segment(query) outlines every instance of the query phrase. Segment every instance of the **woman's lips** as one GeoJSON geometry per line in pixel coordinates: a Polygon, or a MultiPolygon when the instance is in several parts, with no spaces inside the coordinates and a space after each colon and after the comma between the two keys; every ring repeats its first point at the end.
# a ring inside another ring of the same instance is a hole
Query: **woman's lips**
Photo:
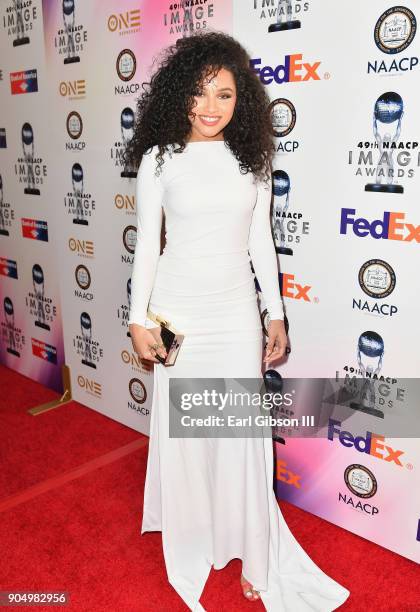
{"type": "Polygon", "coordinates": [[[211,126],[215,125],[219,122],[220,118],[221,117],[213,117],[209,116],[199,115],[199,118],[202,123],[207,126],[211,126]]]}

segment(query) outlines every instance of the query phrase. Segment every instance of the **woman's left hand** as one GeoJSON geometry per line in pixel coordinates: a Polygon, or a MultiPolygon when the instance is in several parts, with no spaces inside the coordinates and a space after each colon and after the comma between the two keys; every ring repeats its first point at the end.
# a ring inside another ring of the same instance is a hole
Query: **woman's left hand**
{"type": "Polygon", "coordinates": [[[287,343],[287,336],[285,330],[284,320],[274,319],[270,321],[268,328],[268,341],[265,350],[264,362],[270,362],[280,358],[285,354],[287,343]]]}

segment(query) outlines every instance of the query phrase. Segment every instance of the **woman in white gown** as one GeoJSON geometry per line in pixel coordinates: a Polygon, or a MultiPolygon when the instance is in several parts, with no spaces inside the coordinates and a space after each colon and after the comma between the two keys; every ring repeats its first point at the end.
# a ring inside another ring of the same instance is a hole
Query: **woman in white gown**
{"type": "Polygon", "coordinates": [[[141,531],[161,531],[164,556],[169,581],[191,610],[204,610],[199,600],[211,568],[221,569],[234,557],[242,560],[241,582],[244,595],[251,600],[260,598],[268,611],[278,612],[333,611],[346,600],[350,592],[324,573],[303,550],[284,522],[273,489],[273,450],[271,437],[169,438],[169,378],[260,378],[262,362],[262,328],[251,261],[270,317],[265,361],[278,360],[286,350],[283,306],[279,290],[277,260],[270,228],[271,181],[263,181],[269,175],[272,150],[266,92],[249,67],[249,56],[233,38],[221,33],[206,33],[179,40],[168,52],[139,102],[135,134],[125,157],[131,164],[139,163],[136,186],[138,232],[131,280],[130,329],[134,348],[141,357],[155,362],[149,448],[141,531]],[[174,366],[166,366],[156,360],[156,353],[165,356],[164,347],[156,345],[146,314],[148,308],[170,320],[186,336],[174,366]],[[165,216],[166,246],[160,255],[161,230],[165,216]]]}

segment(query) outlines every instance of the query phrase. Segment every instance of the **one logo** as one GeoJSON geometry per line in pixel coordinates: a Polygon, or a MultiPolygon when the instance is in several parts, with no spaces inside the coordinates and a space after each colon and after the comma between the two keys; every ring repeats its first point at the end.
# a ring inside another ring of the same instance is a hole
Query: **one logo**
{"type": "Polygon", "coordinates": [[[102,385],[98,382],[91,378],[86,377],[88,376],[78,374],[77,381],[78,387],[90,395],[94,397],[101,398],[102,396],[102,385]]]}
{"type": "Polygon", "coordinates": [[[393,269],[386,261],[379,259],[372,259],[365,262],[360,268],[358,278],[361,289],[369,296],[378,299],[382,299],[387,297],[392,293],[395,288],[396,282],[396,277],[393,269]]]}
{"type": "Polygon", "coordinates": [[[128,194],[117,193],[114,197],[114,205],[116,209],[135,216],[136,208],[135,198],[134,194],[126,195],[128,194]]]}
{"type": "Polygon", "coordinates": [[[378,48],[383,52],[389,54],[395,54],[404,51],[411,43],[415,37],[417,26],[415,16],[411,10],[402,6],[396,6],[388,9],[380,16],[375,26],[374,33],[375,42],[378,48]]]}
{"type": "Polygon", "coordinates": [[[141,21],[141,14],[140,9],[132,9],[123,13],[115,14],[111,14],[108,18],[107,22],[108,30],[111,32],[117,32],[123,35],[140,31],[141,21]]]}
{"type": "Polygon", "coordinates": [[[351,432],[340,430],[341,422],[330,418],[328,422],[328,430],[327,439],[334,442],[335,434],[338,434],[338,439],[341,445],[347,448],[352,448],[361,453],[365,453],[386,462],[392,463],[400,467],[403,467],[400,457],[404,454],[402,450],[395,450],[387,444],[384,436],[366,430],[365,436],[354,436],[351,432]]]}
{"type": "Polygon", "coordinates": [[[406,213],[385,211],[382,218],[371,221],[363,217],[355,218],[356,210],[349,208],[342,208],[341,212],[340,227],[340,234],[347,235],[347,227],[351,226],[354,234],[358,237],[370,237],[376,239],[396,240],[404,242],[410,242],[414,241],[420,244],[420,225],[416,226],[410,223],[404,223],[406,213]]]}
{"type": "Polygon", "coordinates": [[[348,488],[352,493],[361,498],[368,498],[373,497],[376,493],[378,488],[376,479],[372,471],[360,464],[351,464],[346,469],[344,473],[344,480],[348,488]]]}
{"type": "MultiPolygon", "coordinates": [[[[134,369],[141,372],[142,375],[149,376],[153,375],[153,370],[154,366],[153,362],[140,358],[138,354],[127,350],[122,350],[120,356],[123,364],[131,366],[134,369]]],[[[148,414],[150,411],[145,412],[143,409],[142,412],[144,414],[148,414]]]]}
{"type": "Polygon", "coordinates": [[[70,251],[77,254],[82,257],[94,257],[94,245],[93,241],[89,240],[81,239],[70,237],[68,240],[68,247],[70,251]]]}
{"type": "Polygon", "coordinates": [[[84,98],[86,95],[86,79],[77,79],[79,80],[67,81],[61,81],[59,84],[59,92],[62,97],[66,97],[70,100],[74,100],[84,98]]]}

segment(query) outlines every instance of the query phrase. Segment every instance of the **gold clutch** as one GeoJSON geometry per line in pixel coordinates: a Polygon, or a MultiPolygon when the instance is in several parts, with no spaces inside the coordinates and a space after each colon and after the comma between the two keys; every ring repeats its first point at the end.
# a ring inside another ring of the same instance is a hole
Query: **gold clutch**
{"type": "Polygon", "coordinates": [[[147,312],[147,318],[156,323],[159,327],[147,325],[147,327],[153,335],[158,343],[162,342],[167,353],[166,358],[161,357],[159,354],[155,353],[155,357],[164,365],[172,365],[174,364],[185,335],[174,328],[170,321],[166,320],[163,316],[148,309],[147,312]]]}

